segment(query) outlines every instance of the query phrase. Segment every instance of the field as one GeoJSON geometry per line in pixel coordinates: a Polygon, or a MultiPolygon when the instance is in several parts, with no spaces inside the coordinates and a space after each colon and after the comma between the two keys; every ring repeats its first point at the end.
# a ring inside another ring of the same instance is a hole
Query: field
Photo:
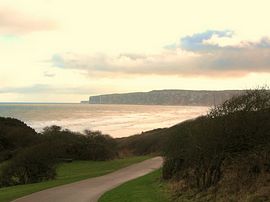
{"type": "Polygon", "coordinates": [[[163,184],[160,180],[161,172],[161,170],[158,170],[151,173],[134,180],[127,182],[112,190],[106,193],[100,198],[99,202],[153,202],[169,202],[169,198],[164,189],[163,184]]]}
{"type": "Polygon", "coordinates": [[[0,202],[7,202],[26,195],[39,191],[49,188],[61,185],[66,184],[85,179],[99,176],[104,175],[124,167],[128,166],[132,164],[137,163],[149,158],[149,156],[141,156],[139,157],[131,157],[123,159],[118,159],[110,161],[75,161],[71,163],[64,163],[60,164],[57,168],[57,175],[56,179],[39,183],[23,185],[1,188],[0,191],[0,202]]]}

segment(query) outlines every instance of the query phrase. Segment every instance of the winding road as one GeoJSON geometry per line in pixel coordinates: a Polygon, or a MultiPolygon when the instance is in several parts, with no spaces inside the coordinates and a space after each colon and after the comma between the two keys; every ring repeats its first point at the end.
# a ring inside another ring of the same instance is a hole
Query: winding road
{"type": "Polygon", "coordinates": [[[123,168],[119,170],[106,175],[77,182],[48,189],[28,195],[24,197],[15,200],[14,202],[97,202],[99,197],[105,192],[114,188],[123,183],[133,179],[137,178],[146,174],[161,167],[163,161],[161,157],[155,157],[133,165],[123,168]]]}

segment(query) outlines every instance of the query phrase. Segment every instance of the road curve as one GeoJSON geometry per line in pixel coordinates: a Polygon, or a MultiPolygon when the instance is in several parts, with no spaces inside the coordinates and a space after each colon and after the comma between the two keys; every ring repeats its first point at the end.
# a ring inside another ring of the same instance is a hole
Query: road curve
{"type": "Polygon", "coordinates": [[[123,168],[119,170],[106,175],[81,181],[48,189],[25,196],[14,201],[15,202],[97,202],[99,197],[104,193],[109,190],[125,182],[139,177],[151,172],[152,171],[161,167],[163,161],[161,157],[155,157],[133,165],[123,168]]]}

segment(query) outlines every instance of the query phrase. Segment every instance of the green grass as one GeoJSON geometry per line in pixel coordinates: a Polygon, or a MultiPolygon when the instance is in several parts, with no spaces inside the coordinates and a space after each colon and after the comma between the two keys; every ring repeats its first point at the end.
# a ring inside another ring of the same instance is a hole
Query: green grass
{"type": "Polygon", "coordinates": [[[169,198],[167,194],[165,193],[163,185],[160,181],[161,170],[158,170],[151,173],[134,180],[127,182],[112,190],[104,194],[99,200],[99,202],[169,202],[169,198]]]}
{"type": "Polygon", "coordinates": [[[49,188],[61,185],[66,184],[85,179],[100,176],[112,172],[116,170],[130,165],[144,160],[150,158],[150,156],[140,156],[138,157],[131,157],[123,159],[118,159],[110,161],[75,161],[71,163],[64,163],[60,164],[57,168],[57,176],[55,180],[46,181],[44,182],[31,184],[14,186],[10,187],[0,188],[0,202],[7,202],[26,195],[39,191],[49,188]]]}

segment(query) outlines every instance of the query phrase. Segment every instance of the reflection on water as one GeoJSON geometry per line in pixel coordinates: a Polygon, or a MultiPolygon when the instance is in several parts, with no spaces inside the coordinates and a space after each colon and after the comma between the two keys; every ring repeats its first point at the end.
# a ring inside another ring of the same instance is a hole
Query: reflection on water
{"type": "Polygon", "coordinates": [[[195,106],[168,106],[146,105],[100,105],[78,104],[0,104],[0,116],[17,118],[25,122],[30,126],[39,131],[46,126],[57,125],[76,131],[82,131],[85,129],[100,130],[104,133],[110,134],[114,137],[121,137],[135,134],[152,129],[171,126],[180,122],[206,113],[209,107],[195,106]]]}

